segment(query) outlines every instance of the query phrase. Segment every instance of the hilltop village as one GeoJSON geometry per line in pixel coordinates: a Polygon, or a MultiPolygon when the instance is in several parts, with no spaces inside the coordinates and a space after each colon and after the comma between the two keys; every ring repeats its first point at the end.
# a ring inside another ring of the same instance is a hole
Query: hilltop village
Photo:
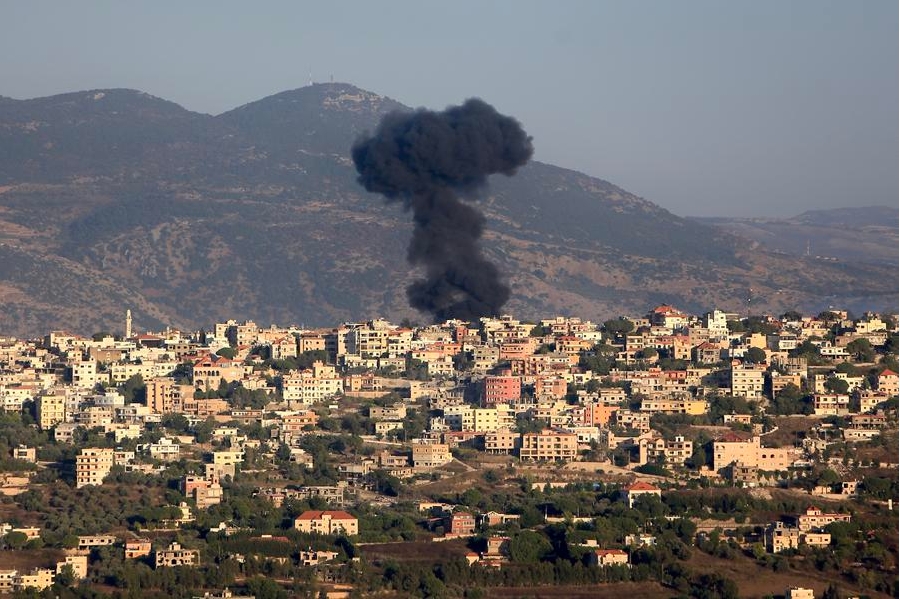
{"type": "Polygon", "coordinates": [[[783,597],[898,596],[897,470],[898,326],[896,314],[855,317],[838,310],[811,315],[745,316],[715,310],[698,317],[663,304],[642,315],[595,323],[567,316],[526,323],[511,316],[422,326],[378,320],[313,330],[227,321],[204,331],[133,332],[129,312],[122,335],[99,332],[90,338],[55,330],[39,340],[0,339],[0,594],[58,597],[366,597],[604,596],[783,597]]]}

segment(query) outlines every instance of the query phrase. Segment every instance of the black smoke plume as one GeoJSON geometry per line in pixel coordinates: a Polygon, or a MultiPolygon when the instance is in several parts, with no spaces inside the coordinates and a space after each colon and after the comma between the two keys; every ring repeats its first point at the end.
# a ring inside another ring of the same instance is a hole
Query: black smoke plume
{"type": "Polygon", "coordinates": [[[475,207],[460,200],[459,195],[469,196],[485,183],[489,174],[500,173],[510,176],[533,156],[532,142],[515,119],[500,114],[490,105],[479,99],[470,99],[460,106],[451,106],[441,113],[421,109],[414,112],[393,112],[384,117],[373,136],[358,140],[352,148],[352,156],[359,175],[358,180],[368,191],[382,194],[390,201],[401,201],[407,210],[412,210],[415,228],[408,250],[409,263],[424,266],[426,277],[408,286],[407,293],[412,308],[431,313],[436,323],[453,318],[471,321],[483,316],[496,315],[509,298],[510,289],[501,279],[498,269],[481,254],[478,242],[486,219],[475,207]]]}

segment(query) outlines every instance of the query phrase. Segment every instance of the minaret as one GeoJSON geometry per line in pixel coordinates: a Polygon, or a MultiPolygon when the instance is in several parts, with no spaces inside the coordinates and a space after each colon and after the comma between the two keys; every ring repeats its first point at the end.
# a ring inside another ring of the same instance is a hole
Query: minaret
{"type": "Polygon", "coordinates": [[[125,339],[131,338],[132,334],[132,319],[131,310],[127,308],[126,312],[125,325],[125,339]]]}

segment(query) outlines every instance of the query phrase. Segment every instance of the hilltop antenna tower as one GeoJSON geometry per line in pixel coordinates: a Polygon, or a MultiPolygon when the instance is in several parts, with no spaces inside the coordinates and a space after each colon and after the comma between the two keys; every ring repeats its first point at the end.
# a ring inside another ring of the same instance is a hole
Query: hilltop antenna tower
{"type": "Polygon", "coordinates": [[[311,70],[309,71],[308,86],[312,86],[313,85],[312,74],[311,70]]]}

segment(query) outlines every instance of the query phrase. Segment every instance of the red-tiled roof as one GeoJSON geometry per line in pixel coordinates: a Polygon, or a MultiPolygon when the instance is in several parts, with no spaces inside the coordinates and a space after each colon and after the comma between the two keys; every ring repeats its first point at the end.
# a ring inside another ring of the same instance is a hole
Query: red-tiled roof
{"type": "Polygon", "coordinates": [[[355,520],[356,518],[350,514],[342,510],[330,511],[318,511],[311,510],[303,512],[294,520],[318,520],[327,514],[333,520],[355,520]]]}
{"type": "Polygon", "coordinates": [[[626,488],[626,492],[639,491],[660,491],[660,489],[650,484],[643,481],[637,481],[631,485],[626,488]]]}

